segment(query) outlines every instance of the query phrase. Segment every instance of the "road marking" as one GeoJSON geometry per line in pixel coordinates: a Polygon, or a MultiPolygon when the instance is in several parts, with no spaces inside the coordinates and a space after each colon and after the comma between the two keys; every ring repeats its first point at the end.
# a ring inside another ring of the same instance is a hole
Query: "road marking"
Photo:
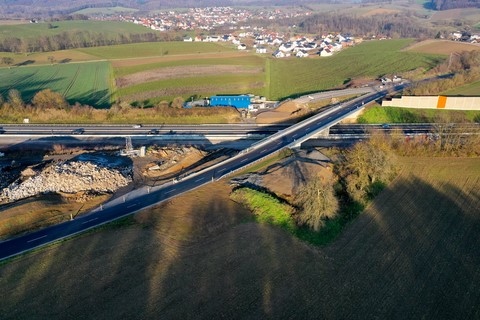
{"type": "Polygon", "coordinates": [[[248,158],[246,158],[242,160],[239,162],[242,163],[248,161],[248,158]]]}
{"type": "Polygon", "coordinates": [[[89,222],[94,221],[98,219],[98,216],[97,218],[93,218],[89,220],[82,222],[82,224],[85,224],[89,222]]]}
{"type": "Polygon", "coordinates": [[[267,151],[267,149],[264,149],[259,152],[262,153],[263,153],[267,151]]]}
{"type": "Polygon", "coordinates": [[[198,182],[204,179],[204,177],[200,178],[194,181],[197,182],[198,182]]]}
{"type": "Polygon", "coordinates": [[[172,189],[172,190],[165,192],[165,194],[170,193],[176,190],[177,189],[172,189]]]}
{"type": "Polygon", "coordinates": [[[43,235],[43,236],[38,237],[34,239],[28,240],[27,243],[39,240],[40,239],[47,237],[47,235],[43,235]]]}
{"type": "Polygon", "coordinates": [[[222,169],[217,171],[219,173],[226,170],[226,168],[222,169]]]}
{"type": "Polygon", "coordinates": [[[135,204],[131,204],[126,207],[129,208],[133,207],[137,205],[137,203],[133,203],[135,204]]]}
{"type": "Polygon", "coordinates": [[[304,129],[306,130],[304,131],[308,131],[310,128],[311,127],[308,127],[304,129]]]}

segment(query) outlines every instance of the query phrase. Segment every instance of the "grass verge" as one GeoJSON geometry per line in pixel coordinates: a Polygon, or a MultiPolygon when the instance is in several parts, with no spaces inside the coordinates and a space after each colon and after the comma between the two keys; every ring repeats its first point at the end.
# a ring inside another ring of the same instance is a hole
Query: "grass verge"
{"type": "Polygon", "coordinates": [[[372,124],[385,123],[433,123],[440,114],[445,115],[449,119],[456,119],[455,122],[474,122],[478,119],[480,112],[476,111],[441,110],[429,109],[412,109],[392,107],[385,107],[375,106],[366,109],[362,115],[358,117],[357,122],[365,124],[372,123],[372,124]]]}

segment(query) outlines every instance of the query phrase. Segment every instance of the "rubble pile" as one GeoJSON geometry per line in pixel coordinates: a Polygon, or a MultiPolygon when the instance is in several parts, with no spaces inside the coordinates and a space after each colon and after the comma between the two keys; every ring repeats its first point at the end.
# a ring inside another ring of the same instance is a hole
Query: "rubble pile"
{"type": "Polygon", "coordinates": [[[165,170],[173,166],[178,163],[184,159],[188,156],[193,154],[197,154],[201,157],[204,157],[207,153],[194,147],[188,146],[182,147],[164,147],[152,148],[148,150],[148,154],[160,159],[154,163],[150,164],[147,169],[150,170],[165,170]]]}
{"type": "Polygon", "coordinates": [[[0,191],[0,202],[11,202],[44,193],[56,192],[69,193],[74,193],[87,191],[92,192],[107,193],[111,193],[128,184],[132,181],[131,174],[132,168],[111,168],[99,165],[92,162],[82,161],[59,161],[45,168],[40,172],[25,180],[18,180],[0,191]]]}

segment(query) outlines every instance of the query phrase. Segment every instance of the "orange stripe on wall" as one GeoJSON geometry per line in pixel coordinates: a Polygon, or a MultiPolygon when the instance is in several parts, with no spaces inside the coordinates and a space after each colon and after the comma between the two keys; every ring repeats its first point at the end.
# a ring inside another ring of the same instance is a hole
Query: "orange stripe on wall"
{"type": "Polygon", "coordinates": [[[438,97],[437,108],[441,108],[442,109],[446,107],[446,105],[447,97],[445,96],[440,96],[438,97]]]}

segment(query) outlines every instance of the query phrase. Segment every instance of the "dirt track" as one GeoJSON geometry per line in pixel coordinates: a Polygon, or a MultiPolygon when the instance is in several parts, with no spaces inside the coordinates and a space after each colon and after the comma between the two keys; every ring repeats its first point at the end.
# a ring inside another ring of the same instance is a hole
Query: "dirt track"
{"type": "Polygon", "coordinates": [[[325,248],[312,248],[278,229],[249,222],[247,211],[228,199],[229,186],[216,183],[189,193],[154,209],[137,215],[133,224],[86,235],[42,250],[0,267],[0,314],[7,319],[123,318],[134,319],[232,319],[237,318],[260,319],[373,319],[480,319],[480,192],[479,159],[467,159],[456,163],[450,159],[417,159],[409,164],[392,186],[378,197],[371,207],[345,231],[338,241],[325,248]],[[427,170],[432,165],[436,166],[435,172],[427,170]]]}

